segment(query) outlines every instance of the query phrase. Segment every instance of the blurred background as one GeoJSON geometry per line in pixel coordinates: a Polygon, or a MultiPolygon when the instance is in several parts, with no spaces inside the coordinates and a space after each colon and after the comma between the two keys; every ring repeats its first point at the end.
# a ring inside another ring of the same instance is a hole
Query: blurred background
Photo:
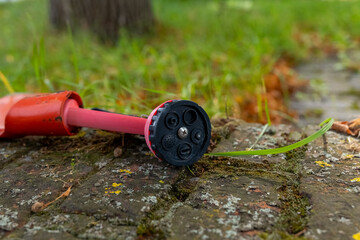
{"type": "Polygon", "coordinates": [[[298,117],[298,111],[291,107],[291,99],[297,94],[312,88],[321,92],[323,83],[317,79],[303,79],[296,73],[296,67],[315,59],[336,58],[336,68],[358,73],[360,65],[351,55],[360,47],[360,1],[316,0],[171,0],[31,0],[15,1],[1,0],[0,5],[0,73],[0,97],[14,92],[52,92],[64,90],[75,90],[82,96],[86,107],[98,107],[124,113],[147,114],[157,105],[166,100],[175,98],[190,99],[201,104],[212,117],[238,117],[253,122],[267,122],[271,119],[273,123],[292,121],[298,117]]]}

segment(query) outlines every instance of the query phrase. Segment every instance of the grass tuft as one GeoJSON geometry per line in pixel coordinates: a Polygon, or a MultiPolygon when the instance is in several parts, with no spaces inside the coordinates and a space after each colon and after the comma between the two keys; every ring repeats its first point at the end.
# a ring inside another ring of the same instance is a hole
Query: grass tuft
{"type": "MultiPolygon", "coordinates": [[[[360,4],[356,1],[273,1],[261,0],[245,1],[223,0],[192,1],[178,0],[171,1],[161,0],[152,0],[153,7],[157,21],[153,34],[140,37],[121,32],[121,37],[114,48],[101,44],[89,33],[80,31],[73,34],[71,30],[60,32],[54,31],[48,22],[47,9],[48,0],[35,0],[0,4],[0,23],[1,27],[0,50],[0,67],[13,88],[21,92],[42,92],[66,90],[74,90],[79,92],[88,107],[95,106],[125,113],[139,114],[146,113],[155,106],[170,98],[180,98],[191,99],[202,104],[210,116],[227,114],[237,116],[241,111],[239,102],[250,96],[256,96],[261,88],[261,79],[270,72],[275,62],[282,56],[289,56],[296,61],[303,61],[316,54],[321,54],[328,49],[338,49],[343,52],[358,45],[360,14],[360,4]]],[[[0,88],[0,96],[10,91],[6,88],[0,88]]],[[[265,106],[267,117],[272,111],[265,106]]]]}

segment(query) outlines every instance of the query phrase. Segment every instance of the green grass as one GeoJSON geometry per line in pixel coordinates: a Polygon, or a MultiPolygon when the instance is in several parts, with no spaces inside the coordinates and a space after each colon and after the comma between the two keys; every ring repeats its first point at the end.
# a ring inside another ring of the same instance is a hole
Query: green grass
{"type": "MultiPolygon", "coordinates": [[[[173,98],[193,99],[203,105],[210,115],[225,115],[226,106],[237,108],[234,99],[247,93],[254,94],[261,92],[262,78],[271,68],[273,63],[284,54],[302,62],[314,54],[312,41],[309,37],[311,33],[317,33],[319,37],[342,51],[356,47],[355,41],[360,35],[360,1],[260,0],[250,1],[232,0],[226,1],[152,0],[157,21],[154,33],[141,37],[129,37],[124,33],[115,47],[103,45],[88,33],[80,32],[72,35],[70,30],[59,33],[53,30],[48,23],[46,0],[27,0],[13,4],[0,4],[0,70],[8,78],[11,85],[17,92],[47,92],[71,89],[80,92],[87,107],[95,106],[126,113],[147,113],[163,101],[173,98]],[[302,45],[294,37],[298,32],[304,40],[302,45]]],[[[7,94],[6,88],[0,84],[0,96],[7,94]]]]}
{"type": "Polygon", "coordinates": [[[260,137],[264,134],[266,125],[265,126],[260,134],[258,138],[255,142],[254,145],[251,146],[249,150],[240,151],[226,152],[222,152],[210,153],[207,155],[218,156],[240,156],[259,155],[263,155],[276,154],[285,153],[295,149],[297,149],[313,141],[322,136],[330,129],[334,122],[334,119],[330,118],[322,122],[320,125],[322,128],[311,135],[293,144],[282,147],[272,149],[256,150],[252,150],[251,152],[251,149],[256,143],[260,137]]]}

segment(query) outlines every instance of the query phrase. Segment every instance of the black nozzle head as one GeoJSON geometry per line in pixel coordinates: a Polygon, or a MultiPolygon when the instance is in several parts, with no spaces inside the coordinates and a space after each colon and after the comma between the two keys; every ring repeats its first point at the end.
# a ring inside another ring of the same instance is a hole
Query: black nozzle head
{"type": "Polygon", "coordinates": [[[157,157],[166,161],[171,164],[178,166],[191,165],[201,158],[208,148],[211,136],[211,127],[210,120],[206,112],[199,105],[194,102],[186,100],[175,100],[170,102],[166,102],[162,107],[158,108],[155,114],[151,118],[151,123],[149,127],[149,138],[151,149],[157,157]]]}

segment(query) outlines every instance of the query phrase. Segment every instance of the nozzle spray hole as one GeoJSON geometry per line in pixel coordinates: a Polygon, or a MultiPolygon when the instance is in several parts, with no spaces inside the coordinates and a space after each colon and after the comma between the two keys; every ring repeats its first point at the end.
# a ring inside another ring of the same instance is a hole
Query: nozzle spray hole
{"type": "Polygon", "coordinates": [[[192,142],[196,144],[200,144],[204,139],[204,134],[202,130],[200,129],[194,129],[191,133],[191,138],[192,142]]]}
{"type": "Polygon", "coordinates": [[[191,125],[196,122],[198,115],[197,117],[197,112],[194,110],[190,109],[186,111],[185,112],[183,116],[184,121],[187,125],[191,125]]]}
{"type": "Polygon", "coordinates": [[[168,128],[172,129],[176,128],[179,124],[179,117],[177,113],[172,112],[168,114],[167,115],[165,119],[165,123],[168,128]]]}
{"type": "Polygon", "coordinates": [[[162,141],[162,145],[164,149],[168,150],[175,146],[176,142],[175,136],[173,135],[167,135],[163,137],[162,141]]]}
{"type": "Polygon", "coordinates": [[[178,155],[180,158],[185,160],[185,159],[189,158],[192,152],[192,148],[190,144],[185,143],[181,144],[178,148],[178,155]]]}

